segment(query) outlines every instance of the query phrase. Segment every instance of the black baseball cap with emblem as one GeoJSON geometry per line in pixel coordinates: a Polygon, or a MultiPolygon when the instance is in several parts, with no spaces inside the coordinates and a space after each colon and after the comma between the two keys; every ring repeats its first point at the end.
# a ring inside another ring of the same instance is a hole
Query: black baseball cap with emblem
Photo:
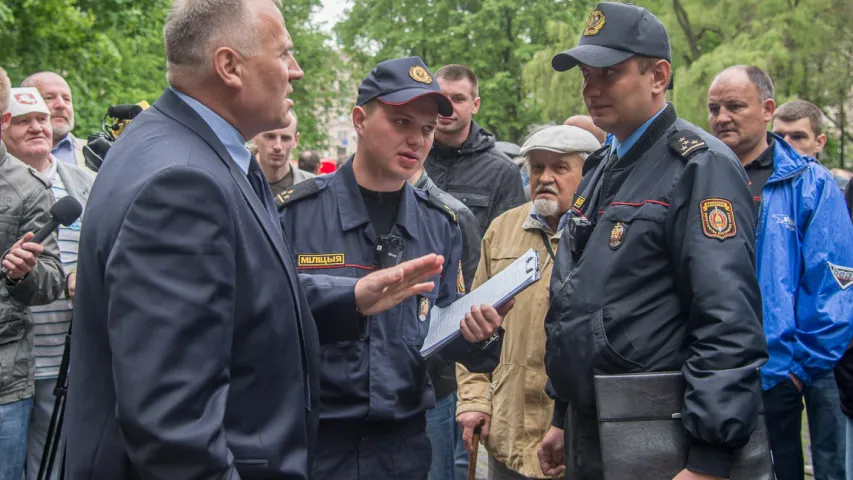
{"type": "Polygon", "coordinates": [[[657,17],[644,8],[633,5],[613,2],[600,2],[588,18],[577,46],[553,57],[551,66],[558,71],[566,71],[581,64],[596,68],[609,67],[624,61],[635,55],[664,59],[671,63],[671,49],[667,30],[657,17]]]}
{"type": "Polygon", "coordinates": [[[380,63],[367,75],[360,85],[358,91],[357,106],[362,106],[375,99],[383,103],[391,105],[403,105],[427,95],[431,95],[437,103],[439,114],[443,116],[451,116],[453,112],[453,106],[449,99],[442,93],[434,76],[418,56],[388,60],[380,63]]]}

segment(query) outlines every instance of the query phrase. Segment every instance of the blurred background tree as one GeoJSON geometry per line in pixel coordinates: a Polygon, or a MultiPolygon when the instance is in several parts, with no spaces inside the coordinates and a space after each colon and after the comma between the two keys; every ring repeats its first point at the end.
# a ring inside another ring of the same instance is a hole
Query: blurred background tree
{"type": "MultiPolygon", "coordinates": [[[[581,79],[577,70],[558,74],[549,67],[552,55],[576,45],[582,25],[597,2],[586,0],[284,0],[283,12],[306,78],[295,84],[294,100],[300,113],[301,149],[326,145],[328,113],[352,107],[358,82],[379,61],[406,55],[419,55],[434,70],[448,63],[463,63],[479,75],[482,106],[476,120],[503,140],[521,143],[532,125],[563,121],[567,116],[586,112],[581,96],[581,79]],[[317,25],[316,15],[323,3],[349,2],[343,17],[332,30],[317,25]]],[[[822,160],[829,166],[853,167],[853,94],[853,3],[849,0],[636,0],[660,17],[671,34],[675,88],[669,95],[681,116],[707,129],[707,88],[714,75],[727,66],[747,62],[767,69],[775,81],[778,104],[796,98],[808,99],[825,111],[830,140],[822,160]]],[[[0,62],[16,86],[27,74],[50,69],[66,76],[74,92],[78,137],[97,131],[108,104],[154,101],[166,86],[162,27],[172,0],[5,0],[0,5],[0,62]]]]}

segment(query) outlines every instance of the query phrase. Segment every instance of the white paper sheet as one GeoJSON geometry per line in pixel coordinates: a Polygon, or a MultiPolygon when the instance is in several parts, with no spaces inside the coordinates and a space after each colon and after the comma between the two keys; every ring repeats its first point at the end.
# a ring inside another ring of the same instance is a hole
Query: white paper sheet
{"type": "Polygon", "coordinates": [[[500,272],[472,292],[446,307],[433,307],[430,314],[430,323],[428,332],[420,352],[423,357],[427,358],[460,335],[460,324],[466,313],[470,312],[472,306],[486,304],[497,308],[540,279],[539,262],[539,256],[537,251],[529,249],[526,253],[500,272]]]}

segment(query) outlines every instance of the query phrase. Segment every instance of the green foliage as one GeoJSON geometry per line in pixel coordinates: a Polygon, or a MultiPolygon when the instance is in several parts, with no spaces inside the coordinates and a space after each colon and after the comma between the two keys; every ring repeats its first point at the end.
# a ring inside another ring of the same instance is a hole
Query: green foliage
{"type": "Polygon", "coordinates": [[[479,77],[482,105],[476,120],[503,140],[520,142],[523,138],[529,125],[539,119],[541,105],[523,89],[523,66],[531,60],[547,39],[546,28],[550,21],[568,18],[576,3],[566,0],[544,0],[536,2],[517,2],[513,0],[355,0],[347,18],[336,26],[336,31],[345,52],[355,63],[353,78],[361,78],[379,61],[410,55],[420,56],[433,71],[446,64],[457,63],[471,67],[479,77]]]}
{"type": "MultiPolygon", "coordinates": [[[[6,69],[15,87],[28,75],[43,70],[55,71],[66,78],[73,91],[76,121],[75,134],[83,138],[99,129],[108,105],[143,101],[153,103],[167,86],[162,30],[172,0],[4,0],[0,6],[0,66],[6,69]]],[[[296,46],[295,54],[306,72],[306,78],[295,85],[294,99],[299,115],[302,148],[313,148],[326,142],[322,127],[317,122],[316,111],[326,107],[337,93],[334,87],[335,71],[340,62],[329,45],[331,39],[310,24],[310,16],[319,6],[321,0],[297,0],[284,2],[283,13],[296,46]]]]}

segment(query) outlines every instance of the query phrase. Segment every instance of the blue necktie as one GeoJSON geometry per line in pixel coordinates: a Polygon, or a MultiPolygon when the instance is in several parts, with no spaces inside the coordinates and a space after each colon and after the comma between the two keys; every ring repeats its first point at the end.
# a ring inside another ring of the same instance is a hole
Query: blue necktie
{"type": "Polygon", "coordinates": [[[253,154],[250,160],[247,176],[247,178],[254,191],[269,214],[278,233],[281,234],[281,229],[275,205],[269,185],[260,168],[256,159],[253,154]]]}

